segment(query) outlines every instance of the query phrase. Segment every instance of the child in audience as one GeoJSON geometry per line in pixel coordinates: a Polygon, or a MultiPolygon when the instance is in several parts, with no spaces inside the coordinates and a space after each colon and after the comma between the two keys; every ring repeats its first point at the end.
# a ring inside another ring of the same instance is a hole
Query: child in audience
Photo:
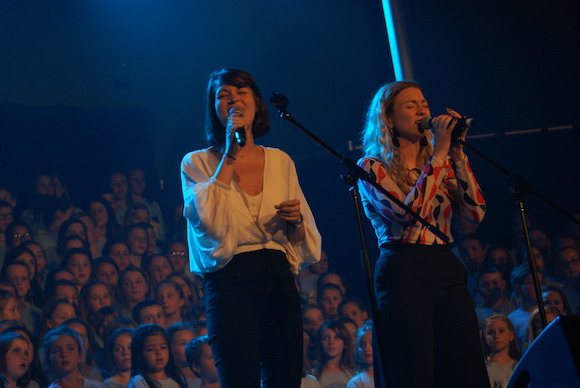
{"type": "Polygon", "coordinates": [[[79,365],[79,369],[82,376],[100,382],[111,376],[108,371],[95,367],[93,361],[94,354],[100,350],[94,339],[94,335],[92,329],[86,322],[79,318],[72,318],[62,323],[62,327],[67,327],[76,332],[82,337],[82,348],[84,357],[83,362],[79,365]]]}
{"type": "Polygon", "coordinates": [[[47,303],[47,304],[43,310],[43,316],[42,320],[43,326],[43,333],[45,333],[60,326],[64,322],[68,320],[77,316],[75,308],[73,304],[67,299],[54,299],[47,303]]]}
{"type": "Polygon", "coordinates": [[[27,341],[21,334],[5,332],[0,335],[0,387],[5,388],[27,387],[30,379],[29,367],[33,356],[29,353],[30,349],[27,341]]]}
{"type": "Polygon", "coordinates": [[[147,224],[143,223],[129,225],[125,230],[124,235],[127,246],[129,247],[130,261],[132,265],[141,268],[142,266],[142,262],[147,253],[148,245],[147,224]]]}
{"type": "MultiPolygon", "coordinates": [[[[537,310],[533,313],[528,330],[529,332],[530,344],[537,338],[544,329],[544,327],[541,321],[541,317],[539,311],[537,310]]],[[[559,316],[561,315],[560,311],[556,307],[550,306],[545,306],[544,312],[545,311],[547,323],[548,325],[559,316]]]]}
{"type": "Polygon", "coordinates": [[[317,291],[322,287],[327,284],[334,284],[339,288],[343,298],[346,294],[346,289],[345,282],[342,276],[338,273],[334,271],[327,271],[319,276],[317,283],[317,291]]]}
{"type": "Polygon", "coordinates": [[[572,311],[565,295],[560,288],[553,286],[542,286],[542,292],[543,302],[546,308],[550,306],[555,308],[559,310],[559,315],[572,315],[572,311]]]}
{"type": "Polygon", "coordinates": [[[129,179],[131,199],[135,202],[139,202],[145,204],[149,210],[150,218],[150,222],[155,229],[156,236],[162,241],[166,241],[166,228],[161,208],[157,202],[146,195],[147,184],[146,176],[144,170],[140,168],[135,168],[130,170],[128,175],[129,179]]]}
{"type": "Polygon", "coordinates": [[[130,266],[120,274],[120,281],[119,281],[121,288],[122,315],[131,318],[133,309],[139,302],[146,300],[150,290],[145,272],[141,268],[130,266]]]}
{"type": "Polygon", "coordinates": [[[343,300],[340,304],[338,308],[340,318],[341,317],[347,317],[354,321],[358,329],[362,327],[364,323],[368,318],[368,314],[361,301],[355,298],[348,298],[343,300]]]}
{"type": "Polygon", "coordinates": [[[171,355],[169,341],[164,329],[160,326],[155,324],[146,324],[138,327],[133,334],[132,344],[131,379],[128,388],[168,388],[172,387],[187,388],[187,385],[179,368],[175,363],[171,355]]]}
{"type": "Polygon", "coordinates": [[[37,242],[38,241],[30,240],[22,243],[21,245],[26,248],[30,250],[33,254],[35,259],[36,267],[36,272],[34,277],[41,289],[44,289],[47,272],[47,265],[46,256],[42,245],[37,242]]]}
{"type": "Polygon", "coordinates": [[[0,277],[1,279],[11,281],[15,288],[15,294],[18,304],[18,311],[20,312],[22,322],[32,331],[38,332],[41,318],[40,310],[25,300],[30,291],[30,272],[26,264],[19,262],[14,262],[3,268],[0,277]]]}
{"type": "MultiPolygon", "coordinates": [[[[534,311],[537,307],[537,300],[531,273],[527,264],[523,264],[515,267],[512,271],[511,277],[514,290],[518,297],[519,303],[519,308],[507,316],[513,324],[518,342],[523,350],[525,351],[531,342],[528,336],[528,329],[531,318],[534,311]]],[[[543,280],[541,273],[537,273],[540,284],[543,280]]]]}
{"type": "Polygon", "coordinates": [[[319,381],[322,388],[346,387],[347,382],[355,375],[355,370],[353,358],[352,340],[350,334],[344,326],[344,325],[336,321],[328,321],[320,327],[318,335],[319,357],[318,364],[315,375],[319,381]]]}
{"type": "Polygon", "coordinates": [[[98,280],[91,280],[83,286],[79,294],[79,316],[86,322],[94,322],[96,312],[103,307],[108,306],[112,306],[114,302],[109,285],[98,280]]]}
{"type": "Polygon", "coordinates": [[[145,324],[154,323],[164,328],[166,327],[166,320],[164,312],[162,306],[155,300],[146,300],[137,304],[133,310],[132,315],[135,322],[139,325],[145,324]]]}
{"type": "MultiPolygon", "coordinates": [[[[185,310],[199,303],[201,298],[200,297],[201,291],[198,289],[201,288],[201,280],[199,284],[197,284],[200,288],[196,287],[196,283],[184,274],[176,272],[174,272],[168,276],[168,280],[170,280],[180,285],[182,291],[185,299],[185,310]]],[[[195,279],[200,279],[195,275],[195,279]]]]}
{"type": "Polygon", "coordinates": [[[131,257],[129,252],[129,248],[127,244],[124,240],[114,240],[108,242],[103,248],[103,257],[112,259],[117,265],[119,269],[119,272],[121,272],[128,268],[131,264],[131,257]]]}
{"type": "Polygon", "coordinates": [[[83,361],[83,341],[79,334],[68,327],[60,327],[48,332],[43,343],[45,366],[47,372],[55,377],[49,388],[103,388],[103,384],[88,378],[84,378],[81,374],[79,368],[83,361]]]}
{"type": "Polygon", "coordinates": [[[89,202],[89,215],[95,222],[95,235],[99,244],[105,243],[116,239],[120,236],[121,228],[117,221],[112,208],[109,202],[101,197],[97,197],[89,202]]]}
{"type": "Polygon", "coordinates": [[[15,295],[9,291],[4,290],[0,290],[0,321],[5,320],[20,320],[21,315],[18,309],[18,304],[17,299],[15,295]]]}
{"type": "Polygon", "coordinates": [[[77,287],[80,291],[85,284],[91,279],[92,271],[90,253],[81,248],[74,248],[67,251],[64,256],[62,263],[62,267],[68,269],[74,276],[77,287]]]}
{"type": "Polygon", "coordinates": [[[189,367],[185,353],[186,345],[192,340],[197,337],[192,327],[183,322],[178,322],[169,326],[166,330],[170,345],[171,353],[177,365],[181,370],[187,382],[188,388],[198,387],[202,384],[200,378],[196,376],[191,368],[189,367]]]}
{"type": "Polygon", "coordinates": [[[486,365],[491,387],[505,388],[514,370],[521,355],[512,323],[504,314],[494,313],[484,319],[482,326],[482,344],[486,361],[486,365]]]}
{"type": "Polygon", "coordinates": [[[326,251],[322,250],[320,262],[316,263],[307,266],[299,273],[298,278],[299,284],[300,282],[301,297],[307,305],[310,304],[316,304],[317,300],[317,284],[320,275],[328,271],[328,259],[326,251]]]}
{"type": "Polygon", "coordinates": [[[31,388],[35,386],[46,387],[50,384],[44,372],[38,354],[38,345],[37,336],[34,335],[20,322],[4,328],[2,332],[11,333],[16,333],[22,335],[27,341],[29,349],[29,355],[28,362],[30,365],[29,369],[30,373],[31,381],[27,386],[31,388]]]}
{"type": "Polygon", "coordinates": [[[476,300],[481,300],[476,309],[476,313],[480,326],[487,315],[494,313],[502,313],[508,315],[516,309],[515,302],[506,295],[506,290],[507,284],[500,269],[496,267],[487,265],[483,265],[480,269],[476,277],[477,283],[476,300]]]}
{"type": "Polygon", "coordinates": [[[173,267],[170,261],[166,256],[159,254],[154,254],[147,257],[143,262],[143,269],[149,274],[152,288],[155,289],[159,283],[167,279],[167,278],[173,271],[173,267]]]}
{"type": "Polygon", "coordinates": [[[115,373],[109,378],[102,383],[108,388],[126,388],[129,383],[131,376],[131,348],[133,329],[129,328],[121,328],[114,330],[110,337],[107,348],[108,353],[113,365],[112,371],[110,371],[115,373]]]}
{"type": "Polygon", "coordinates": [[[30,282],[30,289],[26,297],[26,301],[32,304],[36,307],[41,308],[43,305],[43,294],[42,289],[36,275],[37,275],[37,270],[36,259],[32,251],[24,246],[25,244],[32,241],[28,241],[24,242],[18,247],[13,248],[8,251],[4,260],[3,266],[9,265],[15,262],[19,262],[24,264],[28,267],[30,275],[29,284],[30,282]]]}
{"type": "Polygon", "coordinates": [[[189,254],[187,246],[183,241],[174,240],[169,242],[168,242],[165,254],[170,261],[174,269],[174,271],[183,274],[189,274],[189,254]]]}
{"type": "Polygon", "coordinates": [[[356,338],[356,349],[355,360],[359,373],[348,382],[347,388],[374,388],[373,354],[372,345],[372,332],[373,328],[372,321],[368,320],[358,330],[356,338]]]}
{"type": "Polygon", "coordinates": [[[219,380],[212,353],[208,343],[208,337],[206,335],[192,340],[186,345],[185,352],[187,362],[193,373],[201,379],[201,383],[200,388],[219,388],[220,386],[219,380]]]}
{"type": "Polygon", "coordinates": [[[57,280],[52,280],[49,282],[47,282],[46,294],[48,302],[55,299],[68,299],[74,306],[76,310],[78,307],[78,290],[76,286],[72,281],[64,279],[57,280]]]}
{"type": "Polygon", "coordinates": [[[118,224],[123,226],[124,219],[128,206],[133,202],[128,194],[128,181],[126,176],[124,172],[118,171],[114,171],[109,177],[108,185],[110,191],[113,195],[114,199],[112,206],[115,210],[115,216],[118,224]]]}
{"type": "Polygon", "coordinates": [[[478,234],[467,234],[462,237],[458,244],[461,260],[466,268],[467,272],[467,286],[472,296],[475,294],[476,288],[476,276],[480,268],[484,263],[486,252],[486,245],[478,234]]]}
{"type": "Polygon", "coordinates": [[[115,294],[114,290],[118,289],[119,281],[119,276],[120,272],[118,266],[113,260],[109,258],[102,257],[92,261],[92,267],[93,265],[92,271],[94,275],[94,278],[107,284],[113,292],[115,294]]]}
{"type": "Polygon", "coordinates": [[[183,293],[180,286],[171,280],[165,280],[158,284],[156,292],[156,296],[157,300],[162,307],[166,318],[166,325],[169,326],[177,322],[182,322],[182,311],[185,301],[183,293]]]}
{"type": "Polygon", "coordinates": [[[340,289],[337,285],[328,283],[324,285],[317,290],[318,300],[318,305],[323,313],[325,320],[332,320],[338,318],[338,307],[343,299],[343,295],[340,289]]]}

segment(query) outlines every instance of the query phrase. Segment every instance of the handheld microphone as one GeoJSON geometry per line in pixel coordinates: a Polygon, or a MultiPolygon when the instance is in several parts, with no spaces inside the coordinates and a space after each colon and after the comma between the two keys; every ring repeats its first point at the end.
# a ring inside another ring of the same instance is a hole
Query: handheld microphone
{"type": "MultiPolygon", "coordinates": [[[[475,125],[475,119],[471,118],[455,118],[457,123],[454,129],[459,129],[463,130],[467,127],[471,127],[475,125]]],[[[422,118],[419,124],[419,130],[422,134],[426,130],[432,128],[432,123],[433,117],[427,116],[422,118]]]]}
{"type": "MultiPolygon", "coordinates": [[[[458,144],[462,134],[466,128],[471,127],[475,125],[475,119],[471,118],[453,118],[456,120],[456,124],[451,136],[451,142],[453,146],[458,144]]],[[[432,128],[432,117],[427,116],[422,118],[418,125],[418,129],[421,134],[425,132],[424,131],[432,128]]]]}
{"type": "MultiPolygon", "coordinates": [[[[240,146],[244,146],[246,143],[245,129],[243,127],[235,130],[234,135],[236,141],[239,145],[240,146]]],[[[228,112],[230,116],[236,114],[240,115],[238,116],[243,118],[244,114],[244,109],[238,106],[233,106],[228,112]]]]}

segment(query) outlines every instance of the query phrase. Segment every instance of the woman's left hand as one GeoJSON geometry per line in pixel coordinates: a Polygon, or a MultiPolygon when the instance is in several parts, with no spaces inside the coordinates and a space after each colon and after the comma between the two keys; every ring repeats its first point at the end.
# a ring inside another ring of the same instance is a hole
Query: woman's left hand
{"type": "MultiPolygon", "coordinates": [[[[460,142],[453,143],[453,141],[449,151],[450,156],[453,161],[458,161],[464,159],[465,155],[463,151],[463,146],[460,142]]],[[[447,108],[447,114],[453,117],[458,119],[463,117],[459,113],[451,109],[447,108]]],[[[459,138],[465,141],[468,128],[466,126],[459,138]]]]}
{"type": "Polygon", "coordinates": [[[286,201],[274,206],[277,210],[277,215],[289,223],[295,224],[299,221],[301,217],[300,208],[300,200],[296,199],[286,201]]]}

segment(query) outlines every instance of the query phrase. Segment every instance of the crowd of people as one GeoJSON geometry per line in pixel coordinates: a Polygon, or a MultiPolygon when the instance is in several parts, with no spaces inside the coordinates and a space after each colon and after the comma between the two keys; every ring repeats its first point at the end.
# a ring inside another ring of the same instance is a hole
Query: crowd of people
{"type": "MultiPolygon", "coordinates": [[[[147,337],[153,337],[168,351],[161,377],[172,378],[183,387],[220,386],[207,342],[202,279],[189,271],[189,253],[186,241],[171,237],[184,235],[179,223],[172,228],[165,222],[158,203],[149,199],[142,201],[132,195],[134,175],[143,178],[143,170],[132,170],[126,174],[116,173],[111,176],[110,191],[90,202],[86,211],[73,204],[65,192],[54,191],[57,176],[39,175],[37,179],[37,195],[47,207],[40,212],[19,202],[7,186],[0,187],[0,234],[2,241],[0,292],[0,372],[6,385],[23,387],[46,386],[75,377],[78,385],[102,383],[114,387],[128,385],[131,377],[131,361],[143,363],[138,367],[146,381],[150,368],[146,354],[135,355],[135,348],[145,353],[147,337]],[[61,356],[65,347],[75,348],[75,356],[61,356]],[[139,340],[139,348],[130,345],[139,340]],[[155,213],[148,210],[150,202],[155,213]]],[[[468,286],[475,304],[490,380],[506,382],[521,356],[542,330],[520,223],[514,218],[514,245],[509,247],[487,242],[476,233],[465,234],[454,247],[468,274],[468,286]]],[[[303,387],[326,387],[338,383],[350,387],[371,387],[373,379],[372,324],[368,303],[350,294],[343,276],[332,270],[325,253],[319,262],[305,267],[296,278],[301,297],[304,337],[303,387]]],[[[531,222],[530,235],[542,285],[542,295],[549,321],[560,315],[578,314],[580,310],[578,287],[580,272],[578,229],[572,223],[557,236],[550,238],[537,223],[531,222]]]]}
{"type": "MultiPolygon", "coordinates": [[[[212,74],[208,83],[208,138],[213,146],[185,155],[182,165],[184,207],[164,210],[155,199],[148,196],[146,174],[140,167],[111,173],[105,189],[85,204],[76,203],[59,174],[38,174],[30,201],[20,201],[8,185],[0,183],[0,385],[7,387],[95,388],[100,387],[178,388],[256,386],[275,387],[369,388],[385,373],[393,386],[433,386],[468,375],[479,386],[504,387],[523,353],[543,330],[520,220],[514,217],[513,246],[499,246],[477,234],[477,227],[485,212],[485,203],[462,149],[449,140],[459,113],[450,110],[434,119],[434,134],[417,132],[417,119],[430,114],[419,86],[412,83],[396,83],[382,87],[368,111],[366,157],[359,162],[385,187],[428,216],[451,237],[452,207],[462,216],[452,250],[437,237],[411,225],[414,221],[367,186],[361,185],[366,212],[376,230],[382,252],[374,272],[380,318],[374,322],[365,296],[352,295],[343,275],[335,271],[324,251],[314,218],[299,185],[292,160],[280,150],[258,146],[253,139],[269,131],[266,108],[253,77],[239,70],[223,69],[212,74]],[[410,385],[410,371],[423,372],[428,385],[410,385]],[[381,333],[381,363],[371,337],[381,333]],[[449,370],[465,364],[465,370],[449,370]]],[[[547,236],[540,223],[530,221],[530,235],[548,321],[580,312],[580,227],[570,222],[557,237],[547,236]]]]}

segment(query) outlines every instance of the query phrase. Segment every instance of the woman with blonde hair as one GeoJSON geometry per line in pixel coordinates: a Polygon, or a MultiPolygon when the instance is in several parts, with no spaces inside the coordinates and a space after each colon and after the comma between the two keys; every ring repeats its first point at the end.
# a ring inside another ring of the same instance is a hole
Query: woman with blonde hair
{"type": "MultiPolygon", "coordinates": [[[[365,127],[362,132],[363,156],[358,163],[377,183],[446,236],[447,241],[434,234],[394,201],[366,182],[359,183],[361,196],[366,214],[375,229],[381,252],[375,268],[375,287],[380,318],[381,348],[387,350],[380,356],[386,387],[413,387],[456,386],[489,387],[479,341],[476,318],[470,295],[467,289],[465,269],[448,247],[454,241],[451,232],[451,217],[458,217],[463,222],[478,224],[485,214],[485,202],[461,146],[452,135],[465,137],[467,130],[455,131],[460,115],[451,109],[430,121],[434,131],[422,131],[419,126],[422,120],[430,116],[429,106],[418,83],[404,81],[391,83],[380,88],[374,97],[367,111],[365,127]]],[[[377,369],[375,376],[381,375],[377,369]]]]}

